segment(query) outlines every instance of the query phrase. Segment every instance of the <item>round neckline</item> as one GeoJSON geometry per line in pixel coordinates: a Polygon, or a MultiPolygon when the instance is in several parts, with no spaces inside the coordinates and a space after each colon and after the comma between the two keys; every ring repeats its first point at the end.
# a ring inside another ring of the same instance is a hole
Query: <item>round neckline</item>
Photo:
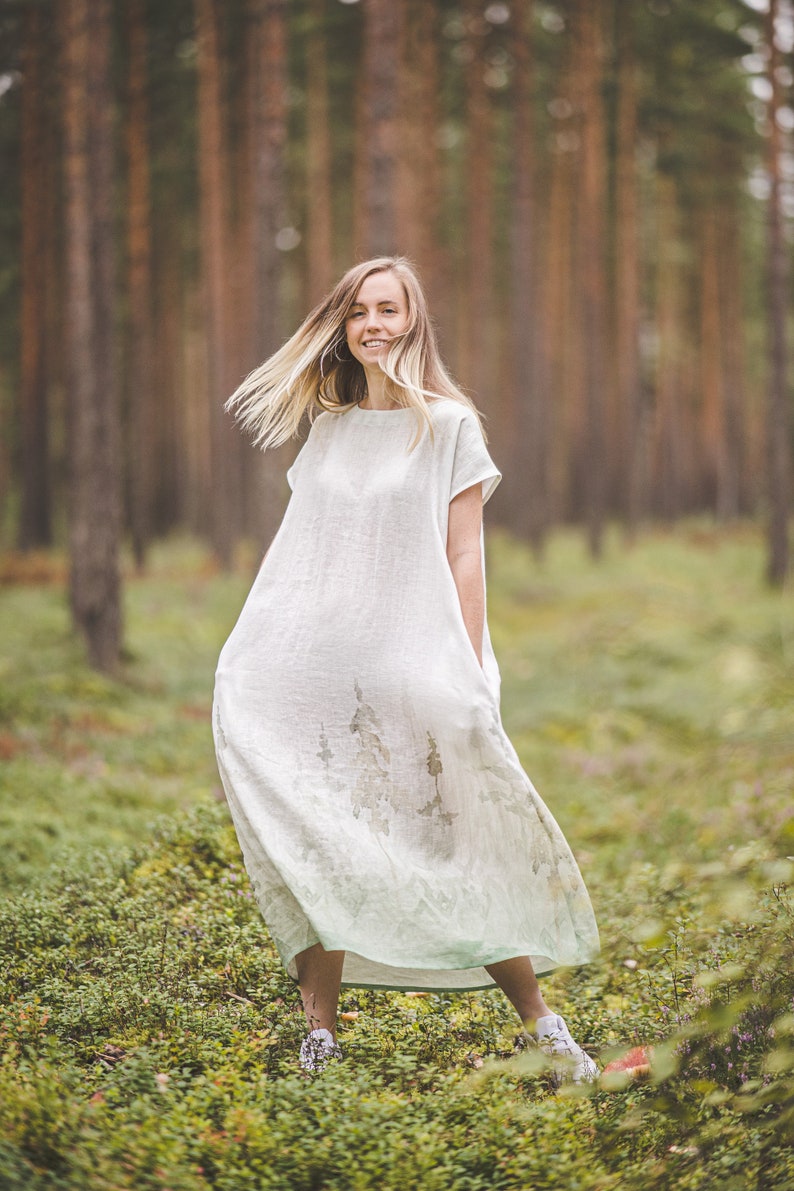
{"type": "MultiPolygon", "coordinates": [[[[379,418],[386,413],[418,413],[412,405],[395,405],[391,410],[369,410],[360,405],[356,402],[352,408],[358,413],[363,413],[365,417],[372,417],[379,418]]],[[[437,398],[433,398],[429,405],[436,405],[437,398]]]]}
{"type": "Polygon", "coordinates": [[[352,407],[359,415],[370,416],[376,416],[410,413],[414,412],[413,407],[395,407],[387,409],[371,408],[365,408],[357,404],[352,407]]]}

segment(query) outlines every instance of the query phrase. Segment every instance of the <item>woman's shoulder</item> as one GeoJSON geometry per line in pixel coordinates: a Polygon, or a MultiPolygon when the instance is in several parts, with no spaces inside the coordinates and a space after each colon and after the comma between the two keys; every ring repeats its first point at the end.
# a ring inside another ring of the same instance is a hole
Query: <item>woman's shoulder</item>
{"type": "Polygon", "coordinates": [[[468,405],[448,397],[441,397],[427,401],[435,425],[456,428],[465,421],[471,421],[479,425],[477,415],[468,405]]]}

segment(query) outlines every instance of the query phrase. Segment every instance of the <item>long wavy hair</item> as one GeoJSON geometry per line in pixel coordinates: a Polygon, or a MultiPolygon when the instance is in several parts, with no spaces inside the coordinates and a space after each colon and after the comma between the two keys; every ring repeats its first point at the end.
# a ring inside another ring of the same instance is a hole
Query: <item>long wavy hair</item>
{"type": "Polygon", "coordinates": [[[427,399],[446,397],[467,406],[480,419],[475,406],[450,377],[442,361],[422,286],[412,263],[403,257],[378,257],[359,264],[349,270],[281,348],[248,375],[225,404],[262,449],[278,446],[296,434],[305,413],[312,419],[323,410],[342,415],[367,395],[365,371],[347,346],[346,320],[365,280],[375,273],[390,272],[401,282],[407,302],[408,325],[401,334],[393,338],[381,367],[387,378],[387,394],[397,406],[415,408],[418,418],[417,442],[424,421],[433,435],[427,399]]]}

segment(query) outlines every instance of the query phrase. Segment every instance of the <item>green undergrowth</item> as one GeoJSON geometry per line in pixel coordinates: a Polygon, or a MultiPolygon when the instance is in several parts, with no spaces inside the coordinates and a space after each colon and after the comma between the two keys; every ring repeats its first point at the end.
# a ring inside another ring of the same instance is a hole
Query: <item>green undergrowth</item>
{"type": "Polygon", "coordinates": [[[652,1077],[640,1084],[605,1076],[595,1087],[554,1089],[541,1055],[524,1045],[511,1012],[498,992],[417,996],[344,989],[340,1035],[345,1060],[314,1076],[299,1071],[296,1051],[304,1031],[293,984],[281,968],[252,899],[225,807],[218,799],[207,711],[215,657],[245,595],[251,568],[223,578],[185,543],[159,549],[148,577],[130,581],[127,593],[128,655],[118,680],[97,679],[86,670],[68,633],[60,588],[13,588],[3,593],[0,716],[3,850],[0,873],[9,893],[0,910],[0,1189],[11,1191],[342,1189],[377,1191],[514,1188],[794,1188],[794,913],[792,894],[794,756],[791,594],[763,590],[760,542],[752,529],[717,532],[695,524],[679,532],[651,534],[628,552],[611,539],[602,564],[589,565],[575,535],[558,534],[541,564],[500,534],[490,536],[489,619],[503,674],[503,716],[528,771],[567,833],[591,889],[604,944],[599,963],[548,978],[545,993],[602,1065],[634,1045],[653,1047],[652,1077]]]}

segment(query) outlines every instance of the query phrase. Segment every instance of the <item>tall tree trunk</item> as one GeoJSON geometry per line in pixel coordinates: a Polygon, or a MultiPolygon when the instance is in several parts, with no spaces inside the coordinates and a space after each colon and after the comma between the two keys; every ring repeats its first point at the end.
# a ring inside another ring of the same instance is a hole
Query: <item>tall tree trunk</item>
{"type": "Polygon", "coordinates": [[[588,545],[593,558],[601,555],[605,510],[607,460],[605,453],[605,372],[604,363],[606,280],[605,243],[607,199],[606,180],[606,141],[604,106],[602,93],[604,64],[603,0],[577,0],[572,35],[578,39],[579,109],[581,180],[577,210],[577,255],[579,264],[582,370],[585,428],[585,450],[581,463],[588,545]]]}
{"type": "Polygon", "coordinates": [[[701,455],[701,481],[705,486],[705,496],[718,518],[724,517],[725,495],[728,483],[722,360],[724,333],[721,321],[720,284],[717,233],[717,214],[712,198],[703,209],[700,228],[701,247],[700,288],[700,342],[699,346],[700,386],[702,396],[701,455]]]}
{"type": "Polygon", "coordinates": [[[628,536],[633,538],[642,512],[647,506],[647,411],[642,397],[639,350],[641,301],[639,247],[639,212],[636,166],[638,85],[631,6],[615,6],[617,55],[617,114],[615,134],[615,286],[615,358],[617,401],[617,419],[611,430],[614,438],[617,472],[623,478],[618,493],[618,502],[623,512],[628,536]]]}
{"type": "Polygon", "coordinates": [[[533,100],[533,0],[518,0],[513,9],[514,103],[510,286],[511,367],[510,388],[512,415],[509,433],[513,448],[511,466],[515,478],[511,481],[513,510],[510,519],[517,532],[528,539],[537,555],[542,552],[549,519],[548,501],[546,392],[541,380],[537,356],[538,311],[535,270],[536,218],[534,189],[534,160],[535,146],[533,100]]]}
{"type": "Polygon", "coordinates": [[[745,418],[745,367],[744,348],[745,318],[742,306],[743,274],[741,255],[741,227],[736,198],[732,196],[721,204],[718,219],[718,236],[719,286],[723,330],[721,355],[726,465],[725,483],[721,492],[719,515],[726,519],[738,517],[743,508],[743,490],[745,418]]]}
{"type": "Polygon", "coordinates": [[[766,22],[770,95],[768,111],[768,170],[770,184],[767,225],[768,278],[767,286],[770,347],[770,370],[767,406],[767,495],[768,499],[767,560],[767,580],[774,585],[781,585],[787,575],[789,563],[788,525],[791,478],[788,399],[788,349],[786,331],[787,305],[787,254],[782,223],[781,200],[781,138],[778,114],[783,102],[780,79],[781,55],[775,26],[779,15],[779,0],[770,0],[766,22]]]}
{"type": "Polygon", "coordinates": [[[110,672],[118,663],[121,640],[119,548],[120,521],[119,416],[114,352],[113,155],[111,84],[111,10],[108,0],[60,0],[63,55],[64,163],[67,332],[70,481],[70,600],[75,623],[85,636],[91,665],[110,672]]]}
{"type": "Polygon", "coordinates": [[[158,450],[153,386],[152,283],[152,246],[149,147],[149,118],[147,64],[148,38],[144,0],[126,0],[126,35],[128,51],[127,108],[125,131],[128,179],[126,213],[128,311],[125,379],[127,403],[129,453],[127,462],[128,476],[129,519],[134,557],[139,569],[144,565],[146,551],[152,535],[152,507],[155,467],[158,450]]]}
{"type": "MultiPolygon", "coordinates": [[[[184,351],[183,309],[184,305],[183,250],[183,214],[179,196],[174,187],[170,185],[152,211],[152,233],[154,258],[158,265],[153,273],[153,366],[157,449],[150,476],[152,485],[151,506],[154,533],[164,534],[178,525],[186,525],[185,438],[179,425],[184,351]]],[[[174,175],[176,147],[172,136],[160,156],[161,168],[174,175]]]]}
{"type": "Polygon", "coordinates": [[[212,487],[210,534],[214,551],[222,566],[230,567],[239,520],[238,469],[234,465],[240,441],[231,420],[222,408],[229,391],[227,293],[229,281],[229,219],[227,189],[229,176],[225,94],[222,75],[221,0],[195,0],[198,60],[199,169],[200,197],[201,253],[206,332],[212,487]]]}
{"type": "Polygon", "coordinates": [[[49,236],[49,197],[53,183],[48,155],[49,85],[46,69],[49,42],[47,13],[42,5],[32,4],[25,7],[23,17],[21,147],[21,192],[22,238],[20,270],[21,284],[21,360],[19,393],[20,409],[21,499],[18,544],[22,550],[51,544],[51,525],[48,422],[47,261],[43,247],[49,236]]]}
{"type": "Polygon", "coordinates": [[[487,387],[492,374],[490,353],[494,263],[493,160],[493,112],[486,83],[485,41],[490,27],[483,16],[484,0],[466,0],[464,11],[467,26],[468,64],[466,72],[466,128],[465,181],[466,203],[463,272],[464,283],[460,290],[462,305],[461,335],[458,352],[460,373],[465,384],[472,389],[475,401],[488,401],[487,387]]]}
{"type": "Polygon", "coordinates": [[[546,406],[548,453],[547,464],[550,520],[556,523],[569,514],[571,501],[571,445],[578,433],[576,401],[580,387],[578,380],[580,357],[573,334],[575,320],[574,299],[573,209],[577,177],[575,170],[577,137],[572,128],[573,106],[571,101],[574,58],[568,42],[555,98],[555,111],[564,111],[552,133],[551,178],[546,201],[541,273],[538,282],[538,302],[542,328],[537,340],[540,386],[547,399],[546,406]]]}
{"type": "Polygon", "coordinates": [[[327,53],[325,30],[326,0],[311,0],[309,10],[310,27],[306,39],[307,86],[306,93],[307,257],[307,285],[309,305],[313,306],[329,291],[334,279],[333,254],[333,224],[331,154],[327,53]]]}
{"type": "Polygon", "coordinates": [[[439,11],[436,5],[420,0],[407,0],[403,7],[400,88],[400,151],[398,155],[398,173],[397,236],[400,250],[416,262],[424,281],[432,309],[436,310],[442,297],[444,272],[441,248],[441,169],[437,136],[440,119],[439,80],[441,68],[439,58],[439,11]]]}
{"type": "Polygon", "coordinates": [[[398,133],[397,118],[399,78],[400,6],[391,0],[364,0],[364,50],[363,73],[364,100],[363,143],[359,148],[364,162],[363,177],[366,200],[364,234],[364,250],[369,257],[398,252],[395,201],[397,173],[398,133]]]}
{"type": "MultiPolygon", "coordinates": [[[[282,256],[277,247],[277,234],[285,219],[286,203],[285,160],[287,133],[287,0],[249,0],[249,37],[253,51],[248,124],[252,183],[249,255],[255,263],[251,304],[254,320],[250,367],[273,353],[280,344],[283,330],[281,311],[282,256]]],[[[284,452],[270,452],[264,457],[253,454],[246,443],[246,472],[249,494],[249,523],[266,548],[274,535],[283,514],[283,490],[284,452]]],[[[330,194],[321,197],[328,204],[330,194]]]]}
{"type": "Polygon", "coordinates": [[[669,174],[657,173],[657,219],[656,242],[665,248],[658,256],[655,318],[658,349],[655,384],[655,399],[652,454],[654,489],[654,513],[672,519],[680,512],[682,492],[682,463],[681,436],[685,431],[680,418],[681,356],[680,271],[675,252],[678,233],[678,213],[675,181],[669,174]]]}

